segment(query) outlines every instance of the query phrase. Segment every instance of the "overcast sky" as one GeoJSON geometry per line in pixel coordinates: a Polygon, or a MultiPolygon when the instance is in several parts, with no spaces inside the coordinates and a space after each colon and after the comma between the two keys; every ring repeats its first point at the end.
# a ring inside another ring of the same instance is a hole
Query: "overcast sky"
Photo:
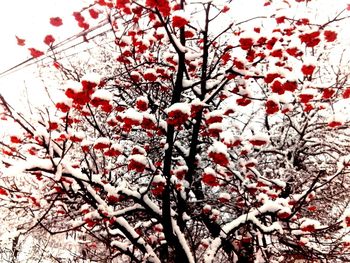
{"type": "MultiPolygon", "coordinates": [[[[54,35],[57,40],[62,39],[80,31],[75,22],[71,14],[75,11],[79,11],[84,5],[84,3],[91,3],[92,0],[18,0],[14,1],[6,1],[2,6],[2,12],[0,18],[0,31],[1,35],[0,56],[0,73],[19,63],[29,58],[30,56],[27,48],[32,47],[45,50],[46,46],[43,42],[44,37],[48,34],[54,35]],[[60,27],[54,27],[49,24],[49,18],[58,16],[62,17],[64,26],[60,27]],[[26,39],[26,47],[17,47],[16,36],[26,39]]],[[[23,89],[25,84],[36,88],[31,89],[31,97],[37,97],[41,95],[39,86],[42,85],[40,80],[33,78],[33,67],[31,67],[0,78],[0,92],[6,96],[12,103],[18,102],[24,95],[23,89]]]]}

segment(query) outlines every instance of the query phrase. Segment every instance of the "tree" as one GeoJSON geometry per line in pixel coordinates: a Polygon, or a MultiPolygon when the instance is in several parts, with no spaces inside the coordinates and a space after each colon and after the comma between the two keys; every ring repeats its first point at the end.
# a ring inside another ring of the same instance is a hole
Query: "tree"
{"type": "MultiPolygon", "coordinates": [[[[347,18],[346,9],[321,22],[289,12],[318,1],[269,1],[264,4],[274,15],[250,18],[242,22],[235,21],[231,14],[234,3],[223,1],[118,0],[114,3],[101,0],[73,15],[84,32],[80,35],[90,45],[102,41],[105,45],[94,58],[99,62],[92,65],[77,64],[73,66],[62,55],[52,35],[45,36],[44,42],[50,47],[45,62],[51,59],[65,81],[60,99],[53,96],[54,107],[39,109],[35,118],[18,112],[1,96],[3,120],[14,121],[21,132],[9,135],[2,142],[1,202],[11,208],[26,212],[25,218],[34,218],[23,230],[43,229],[51,234],[74,233],[86,245],[77,257],[98,261],[169,262],[278,262],[296,257],[312,260],[348,261],[350,214],[347,192],[349,167],[347,117],[340,109],[350,96],[346,56],[331,52],[342,47],[335,27],[347,18]],[[111,31],[91,35],[108,24],[111,31]],[[96,27],[87,22],[86,14],[97,20],[96,27]]],[[[41,60],[45,53],[36,48],[28,48],[33,58],[41,60]]],[[[61,18],[55,17],[49,20],[54,27],[65,25],[61,18]]],[[[18,227],[23,222],[12,222],[18,227]]]]}

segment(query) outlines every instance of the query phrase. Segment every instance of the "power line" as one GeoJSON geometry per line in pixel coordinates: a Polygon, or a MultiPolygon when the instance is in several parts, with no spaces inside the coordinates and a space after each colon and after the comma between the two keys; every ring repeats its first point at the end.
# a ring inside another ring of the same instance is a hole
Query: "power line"
{"type": "MultiPolygon", "coordinates": [[[[53,54],[55,50],[66,45],[79,38],[79,37],[83,37],[92,32],[100,28],[101,28],[109,23],[108,19],[104,19],[104,20],[94,27],[83,31],[79,33],[69,37],[62,41],[51,47],[48,54],[41,58],[36,60],[33,56],[11,67],[0,73],[0,78],[2,78],[6,76],[30,66],[41,62],[48,58],[53,54]],[[29,62],[34,61],[31,63],[29,62]]],[[[112,29],[108,29],[104,31],[93,36],[89,38],[85,38],[84,40],[60,50],[59,50],[54,54],[61,54],[61,53],[70,49],[78,46],[84,43],[87,41],[91,40],[110,31],[112,29]]]]}

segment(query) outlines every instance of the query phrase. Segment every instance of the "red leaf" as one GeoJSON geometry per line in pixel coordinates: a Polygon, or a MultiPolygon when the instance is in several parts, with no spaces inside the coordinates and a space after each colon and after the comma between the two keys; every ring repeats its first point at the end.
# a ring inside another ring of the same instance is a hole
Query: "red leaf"
{"type": "Polygon", "coordinates": [[[69,111],[70,109],[70,107],[66,104],[62,102],[58,102],[60,103],[56,103],[55,107],[59,110],[65,113],[69,111]]]}
{"type": "Polygon", "coordinates": [[[308,225],[307,225],[301,228],[302,231],[307,232],[311,232],[315,231],[315,226],[312,224],[308,225]]]}
{"type": "Polygon", "coordinates": [[[38,50],[34,48],[28,48],[28,51],[29,49],[31,55],[33,58],[37,58],[45,54],[44,53],[44,52],[38,50]]]}
{"type": "Polygon", "coordinates": [[[44,42],[45,44],[49,46],[55,41],[55,38],[51,35],[47,35],[46,37],[45,35],[44,42]]]}
{"type": "Polygon", "coordinates": [[[174,16],[172,20],[172,26],[175,27],[181,28],[188,24],[189,21],[182,17],[178,16],[174,16]]]}
{"type": "Polygon", "coordinates": [[[282,17],[278,17],[275,19],[277,24],[280,24],[285,22],[286,17],[284,16],[280,16],[282,17]]]}
{"type": "Polygon", "coordinates": [[[16,35],[17,45],[21,46],[25,46],[25,39],[22,39],[17,36],[16,35]]]}
{"type": "Polygon", "coordinates": [[[342,95],[344,99],[350,98],[350,88],[347,88],[343,93],[342,95]]]}
{"type": "Polygon", "coordinates": [[[343,123],[339,121],[332,121],[328,123],[327,126],[331,128],[335,128],[343,125],[343,123]]]}
{"type": "Polygon", "coordinates": [[[224,6],[222,10],[223,13],[225,13],[229,11],[231,9],[227,6],[224,6]]]}
{"type": "Polygon", "coordinates": [[[276,80],[272,83],[271,88],[272,92],[281,95],[285,93],[285,88],[279,80],[276,80]]]}
{"type": "Polygon", "coordinates": [[[269,116],[270,115],[277,113],[279,110],[279,106],[276,102],[272,100],[268,100],[265,105],[266,108],[266,112],[269,116]]]}
{"type": "Polygon", "coordinates": [[[269,54],[273,57],[275,57],[282,58],[283,54],[283,53],[281,49],[278,49],[273,51],[269,54]]]}
{"type": "Polygon", "coordinates": [[[301,69],[302,73],[305,75],[312,75],[315,69],[315,66],[313,65],[303,65],[301,69]]]}
{"type": "Polygon", "coordinates": [[[90,15],[93,19],[97,19],[99,15],[99,11],[98,13],[95,9],[89,9],[89,13],[90,15]]]}
{"type": "Polygon", "coordinates": [[[269,73],[269,75],[268,73],[264,79],[266,83],[272,83],[276,78],[283,77],[278,73],[269,73]]]}
{"type": "Polygon", "coordinates": [[[168,115],[167,123],[170,125],[177,126],[179,126],[183,124],[187,121],[190,116],[186,113],[180,110],[173,110],[169,112],[168,115]]]}
{"type": "Polygon", "coordinates": [[[252,145],[257,146],[261,146],[267,144],[267,141],[263,139],[250,139],[249,141],[252,145]]]}
{"type": "Polygon", "coordinates": [[[5,189],[4,189],[0,187],[0,195],[6,195],[7,197],[8,193],[5,189]]]}
{"type": "Polygon", "coordinates": [[[75,19],[77,22],[81,22],[81,23],[85,21],[85,18],[82,16],[80,12],[73,12],[73,15],[75,19]]]}
{"type": "Polygon", "coordinates": [[[336,90],[332,89],[327,88],[323,90],[322,94],[322,98],[324,99],[328,99],[332,97],[334,95],[335,91],[336,90]]]}
{"type": "Polygon", "coordinates": [[[237,105],[242,106],[246,106],[250,104],[251,102],[251,100],[247,98],[242,97],[244,98],[240,98],[236,100],[237,105]]]}
{"type": "Polygon", "coordinates": [[[292,48],[290,48],[286,49],[286,52],[291,56],[297,57],[302,55],[304,53],[297,48],[295,47],[292,48]]]}
{"type": "Polygon", "coordinates": [[[320,39],[318,38],[320,34],[320,32],[316,31],[311,33],[306,33],[299,36],[300,39],[302,43],[305,43],[307,47],[314,47],[318,45],[320,41],[320,39]]]}
{"type": "Polygon", "coordinates": [[[308,103],[315,97],[311,94],[299,94],[299,98],[301,103],[308,103]]]}
{"type": "Polygon", "coordinates": [[[59,17],[53,17],[51,18],[50,19],[50,24],[53,26],[59,27],[60,26],[63,24],[62,19],[59,17]]]}
{"type": "Polygon", "coordinates": [[[205,173],[202,175],[202,179],[203,183],[204,183],[210,186],[218,186],[219,184],[219,183],[216,177],[215,176],[215,175],[209,173],[205,173]]]}
{"type": "Polygon", "coordinates": [[[11,143],[17,143],[15,144],[20,143],[22,142],[21,139],[16,136],[10,136],[10,139],[11,143]]]}
{"type": "Polygon", "coordinates": [[[208,155],[215,163],[225,167],[229,164],[229,161],[227,157],[224,153],[218,152],[210,152],[208,155]]]}
{"type": "Polygon", "coordinates": [[[337,38],[337,33],[333,31],[329,30],[327,30],[324,32],[324,36],[327,42],[334,42],[337,38]]]}
{"type": "Polygon", "coordinates": [[[252,47],[254,43],[252,38],[241,38],[239,41],[240,44],[242,49],[244,50],[248,50],[252,47]]]}
{"type": "Polygon", "coordinates": [[[60,69],[61,67],[60,63],[56,61],[52,63],[54,64],[53,65],[56,69],[60,69]]]}

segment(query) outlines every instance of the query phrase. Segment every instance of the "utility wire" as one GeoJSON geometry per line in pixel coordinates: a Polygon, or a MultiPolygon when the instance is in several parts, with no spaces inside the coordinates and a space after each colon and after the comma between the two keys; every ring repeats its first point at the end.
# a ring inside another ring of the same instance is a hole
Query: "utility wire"
{"type": "MultiPolygon", "coordinates": [[[[19,63],[0,73],[0,78],[2,78],[13,73],[23,69],[32,65],[37,64],[43,61],[48,58],[53,54],[55,50],[66,45],[79,38],[79,37],[83,37],[92,32],[96,30],[101,28],[109,23],[108,19],[106,19],[102,21],[97,25],[96,26],[69,37],[62,41],[51,47],[48,54],[39,59],[35,59],[34,57],[31,57],[19,63]]],[[[89,38],[85,38],[85,39],[79,42],[67,47],[57,51],[55,54],[61,54],[61,53],[70,49],[78,46],[84,43],[108,32],[112,29],[108,29],[95,35],[89,38]]]]}

